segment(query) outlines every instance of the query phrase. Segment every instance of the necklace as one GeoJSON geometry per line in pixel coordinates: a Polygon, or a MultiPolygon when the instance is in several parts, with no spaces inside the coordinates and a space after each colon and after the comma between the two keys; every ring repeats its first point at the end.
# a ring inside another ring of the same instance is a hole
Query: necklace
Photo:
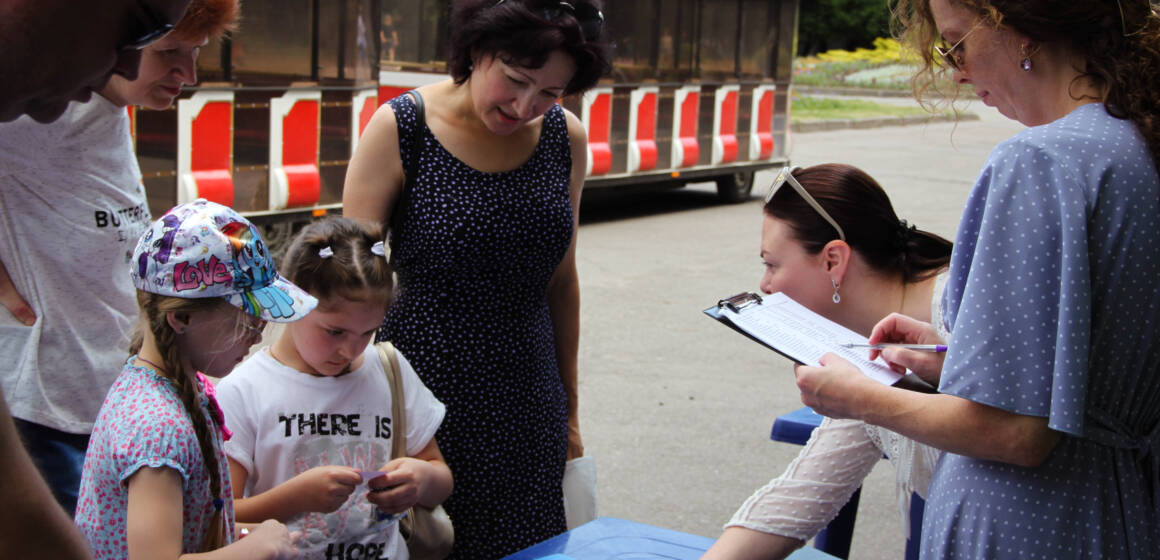
{"type": "Polygon", "coordinates": [[[160,373],[165,369],[153,362],[138,355],[137,354],[136,360],[143,362],[153,367],[156,371],[160,373]]]}

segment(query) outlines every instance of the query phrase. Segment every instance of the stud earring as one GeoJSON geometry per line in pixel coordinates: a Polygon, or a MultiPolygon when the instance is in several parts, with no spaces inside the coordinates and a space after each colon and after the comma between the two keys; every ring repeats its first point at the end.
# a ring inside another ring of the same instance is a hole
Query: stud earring
{"type": "Polygon", "coordinates": [[[838,292],[840,286],[832,278],[832,283],[834,291],[832,298],[832,301],[836,304],[840,303],[841,298],[838,292]]]}

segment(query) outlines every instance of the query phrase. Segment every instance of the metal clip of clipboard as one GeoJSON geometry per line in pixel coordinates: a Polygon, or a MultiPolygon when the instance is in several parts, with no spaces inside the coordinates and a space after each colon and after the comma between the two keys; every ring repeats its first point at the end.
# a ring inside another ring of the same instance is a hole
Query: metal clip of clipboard
{"type": "Polygon", "coordinates": [[[729,297],[719,300],[717,304],[717,308],[725,307],[736,313],[740,313],[744,309],[752,305],[758,305],[762,304],[762,298],[759,294],[751,292],[742,292],[729,297]]]}

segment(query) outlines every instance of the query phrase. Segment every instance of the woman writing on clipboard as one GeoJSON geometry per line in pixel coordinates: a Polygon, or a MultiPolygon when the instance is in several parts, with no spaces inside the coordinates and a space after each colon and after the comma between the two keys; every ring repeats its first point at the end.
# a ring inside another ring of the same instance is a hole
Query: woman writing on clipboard
{"type": "MultiPolygon", "coordinates": [[[[979,174],[960,221],[944,297],[945,324],[952,332],[945,357],[890,348],[882,354],[898,367],[940,376],[940,394],[919,394],[865,382],[847,362],[828,354],[821,367],[796,367],[803,401],[824,414],[875,423],[945,451],[933,474],[924,516],[922,547],[923,557],[1157,558],[1160,545],[1160,299],[1160,151],[1160,16],[1147,0],[901,0],[895,7],[905,38],[925,62],[916,85],[928,84],[935,71],[948,71],[958,85],[970,85],[983,102],[1028,127],[995,148],[979,174]]],[[[874,328],[870,342],[935,343],[940,338],[929,323],[893,314],[874,328]]]]}
{"type": "MultiPolygon", "coordinates": [[[[951,242],[899,220],[883,188],[866,173],[850,165],[824,164],[790,172],[788,167],[779,174],[765,201],[760,255],[765,269],[760,285],[764,293],[782,292],[804,306],[860,334],[867,335],[878,321],[892,312],[903,312],[930,319],[937,276],[950,260],[951,242]]],[[[736,512],[723,533],[704,558],[719,560],[772,560],[786,557],[823,529],[831,521],[885,453],[896,470],[897,489],[904,527],[908,523],[909,501],[913,492],[924,497],[939,451],[884,429],[855,420],[834,420],[826,418],[785,472],[754,493],[736,512]]]]}

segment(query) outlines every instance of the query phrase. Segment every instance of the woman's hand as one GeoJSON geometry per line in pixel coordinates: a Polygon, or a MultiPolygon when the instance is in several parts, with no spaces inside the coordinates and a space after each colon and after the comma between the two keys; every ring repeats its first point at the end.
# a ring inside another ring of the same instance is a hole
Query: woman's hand
{"type": "Polygon", "coordinates": [[[28,304],[17,291],[10,278],[4,265],[0,262],[0,305],[2,305],[25,326],[32,326],[36,320],[36,316],[34,312],[28,304]]]}
{"type": "MultiPolygon", "coordinates": [[[[893,312],[875,326],[868,341],[871,344],[888,343],[925,344],[945,344],[932,324],[893,312]]],[[[926,382],[937,388],[939,384],[945,353],[939,352],[926,352],[894,347],[881,350],[870,350],[870,360],[881,356],[895,372],[905,374],[908,369],[926,382]]]]}
{"type": "Polygon", "coordinates": [[[296,511],[309,512],[330,513],[338,510],[362,481],[361,475],[353,468],[342,466],[323,466],[310,469],[296,476],[286,483],[297,497],[296,511]]]}
{"type": "Polygon", "coordinates": [[[833,353],[826,353],[820,360],[821,366],[796,365],[794,369],[803,404],[809,406],[820,414],[833,418],[847,418],[862,419],[867,401],[865,397],[872,392],[885,387],[867,376],[854,365],[833,353]]]}
{"type": "Polygon", "coordinates": [[[569,419],[568,444],[566,460],[570,460],[584,456],[584,449],[577,420],[569,419]]]}
{"type": "Polygon", "coordinates": [[[370,489],[367,498],[383,512],[389,514],[395,514],[408,510],[419,502],[427,475],[427,461],[410,457],[402,457],[389,461],[381,470],[387,473],[368,482],[370,489]]]}

